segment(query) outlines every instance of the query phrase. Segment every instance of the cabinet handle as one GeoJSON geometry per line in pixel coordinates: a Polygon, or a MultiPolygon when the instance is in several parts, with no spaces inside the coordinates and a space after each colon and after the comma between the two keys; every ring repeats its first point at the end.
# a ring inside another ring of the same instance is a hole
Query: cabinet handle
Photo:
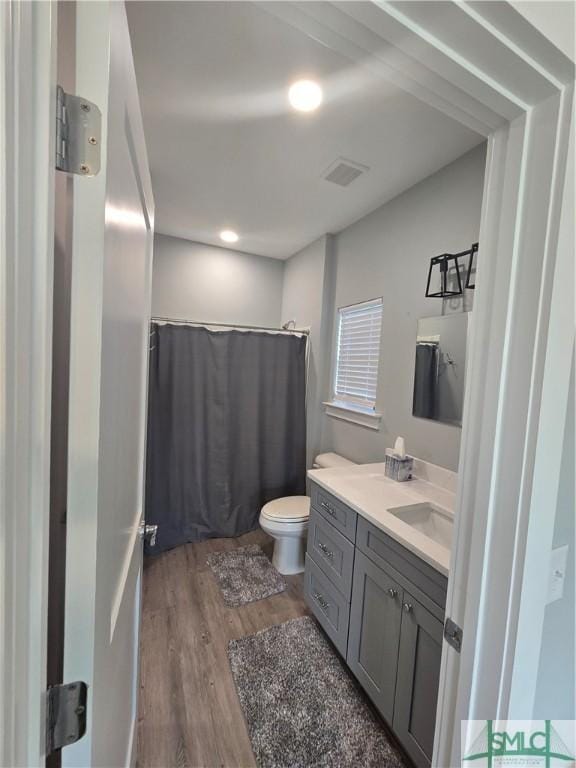
{"type": "Polygon", "coordinates": [[[324,598],[321,594],[315,591],[313,595],[316,600],[325,611],[329,608],[329,604],[324,598]]]}
{"type": "Polygon", "coordinates": [[[321,542],[319,542],[318,546],[319,548],[326,557],[332,559],[334,555],[334,553],[330,550],[321,542]]]}
{"type": "Polygon", "coordinates": [[[404,611],[408,613],[411,612],[413,607],[412,604],[405,602],[403,605],[403,607],[404,611]]]}
{"type": "Polygon", "coordinates": [[[326,502],[322,501],[321,503],[321,507],[333,517],[335,517],[336,513],[334,509],[326,502]]]}
{"type": "Polygon", "coordinates": [[[398,592],[397,590],[393,588],[390,588],[387,590],[390,597],[392,598],[396,598],[398,594],[398,592]]]}

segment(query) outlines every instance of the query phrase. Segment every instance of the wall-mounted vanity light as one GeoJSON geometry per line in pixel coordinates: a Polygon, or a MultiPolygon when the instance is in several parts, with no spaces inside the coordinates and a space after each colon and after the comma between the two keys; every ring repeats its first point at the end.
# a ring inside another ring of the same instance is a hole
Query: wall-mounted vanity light
{"type": "Polygon", "coordinates": [[[460,266],[458,261],[459,255],[446,253],[432,258],[431,257],[426,290],[426,297],[439,297],[444,298],[462,295],[462,283],[460,275],[460,266]],[[435,292],[430,292],[430,285],[435,266],[439,268],[440,276],[440,290],[435,292]],[[455,268],[455,275],[457,279],[457,288],[451,289],[448,286],[448,274],[451,266],[455,268]]]}
{"type": "Polygon", "coordinates": [[[465,288],[474,288],[475,284],[470,283],[472,272],[475,276],[475,269],[473,265],[474,254],[478,251],[478,243],[474,243],[471,248],[456,254],[445,253],[431,258],[430,261],[426,290],[426,297],[448,298],[458,296],[463,293],[461,274],[461,267],[459,259],[469,256],[469,261],[467,269],[466,283],[465,288]],[[434,272],[436,266],[439,270],[440,280],[440,289],[432,293],[430,287],[434,272]],[[449,288],[449,277],[453,286],[449,288]]]}
{"type": "Polygon", "coordinates": [[[465,286],[466,289],[474,289],[475,285],[476,265],[474,264],[475,256],[478,252],[479,244],[475,242],[470,249],[469,258],[466,281],[465,286]],[[474,275],[474,282],[471,281],[472,275],[474,275]]]}

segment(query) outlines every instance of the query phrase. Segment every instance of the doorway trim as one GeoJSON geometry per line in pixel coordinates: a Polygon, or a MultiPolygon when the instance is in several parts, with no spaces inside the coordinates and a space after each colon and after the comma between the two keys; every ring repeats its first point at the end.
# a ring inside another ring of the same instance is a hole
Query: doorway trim
{"type": "MultiPolygon", "coordinates": [[[[461,655],[444,642],[433,766],[460,765],[460,720],[533,716],[529,710],[510,709],[529,521],[533,509],[532,484],[536,466],[536,447],[561,445],[567,407],[556,408],[557,422],[543,434],[540,416],[556,258],[574,86],[574,65],[508,3],[466,2],[421,3],[376,1],[372,3],[263,3],[266,10],[363,67],[375,72],[487,138],[488,147],[480,232],[481,247],[468,361],[455,526],[446,612],[463,629],[464,639],[461,655]]],[[[558,482],[540,472],[540,490],[554,503],[558,482]]],[[[566,390],[570,366],[562,366],[560,385],[566,390]]]]}
{"type": "MultiPolygon", "coordinates": [[[[574,65],[507,3],[325,3],[261,4],[352,60],[377,71],[428,103],[489,138],[480,239],[482,250],[469,358],[456,527],[446,611],[465,631],[461,657],[445,645],[442,664],[434,765],[459,765],[458,720],[485,716],[505,718],[508,712],[535,459],[549,322],[574,80],[574,65]]],[[[5,75],[0,103],[3,126],[0,267],[4,288],[0,298],[2,317],[0,407],[5,426],[0,468],[2,502],[0,572],[4,591],[0,602],[1,714],[6,725],[0,745],[0,759],[11,766],[42,763],[46,644],[46,592],[49,491],[53,222],[53,143],[56,43],[54,2],[23,4],[13,1],[0,7],[0,37],[5,75]]]]}
{"type": "Polygon", "coordinates": [[[54,223],[54,174],[56,65],[55,8],[52,2],[24,3],[14,2],[0,3],[0,43],[3,76],[0,91],[0,303],[0,582],[2,586],[0,601],[0,764],[7,766],[36,766],[42,762],[45,750],[44,713],[45,708],[50,455],[50,422],[52,355],[52,303],[54,223]]]}

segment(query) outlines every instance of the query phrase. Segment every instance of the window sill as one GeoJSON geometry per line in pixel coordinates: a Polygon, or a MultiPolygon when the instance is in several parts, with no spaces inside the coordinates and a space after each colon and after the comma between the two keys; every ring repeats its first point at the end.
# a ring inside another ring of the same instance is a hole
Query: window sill
{"type": "Polygon", "coordinates": [[[350,404],[332,401],[323,403],[327,415],[341,420],[357,424],[373,430],[379,430],[382,414],[372,411],[364,410],[360,408],[355,408],[350,404]]]}

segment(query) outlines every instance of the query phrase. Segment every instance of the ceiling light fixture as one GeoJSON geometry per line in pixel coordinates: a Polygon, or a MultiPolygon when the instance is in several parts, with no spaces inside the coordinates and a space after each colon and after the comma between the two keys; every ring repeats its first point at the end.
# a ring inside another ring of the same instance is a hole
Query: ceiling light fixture
{"type": "Polygon", "coordinates": [[[220,236],[221,240],[227,243],[234,243],[238,242],[239,238],[238,234],[231,230],[224,230],[220,232],[220,236]]]}
{"type": "Polygon", "coordinates": [[[322,102],[323,98],[323,94],[322,89],[317,82],[310,80],[299,80],[290,86],[288,94],[289,101],[292,107],[298,111],[309,112],[318,108],[322,102]]]}

